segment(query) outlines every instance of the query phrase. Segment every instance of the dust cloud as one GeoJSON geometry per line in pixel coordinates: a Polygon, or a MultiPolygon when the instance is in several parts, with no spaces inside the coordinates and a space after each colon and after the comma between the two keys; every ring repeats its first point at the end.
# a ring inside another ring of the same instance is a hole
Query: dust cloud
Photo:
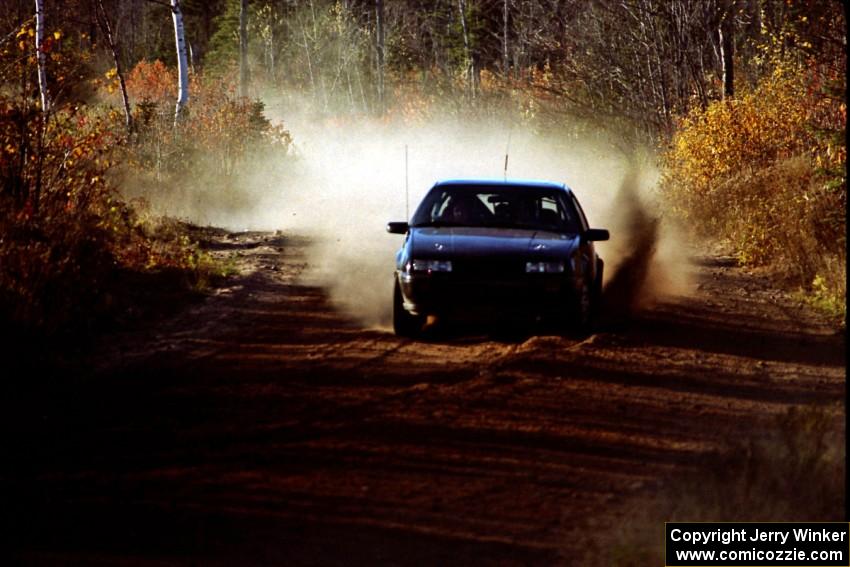
{"type": "Polygon", "coordinates": [[[509,146],[508,178],[553,179],[573,188],[592,226],[611,229],[611,241],[597,245],[606,263],[606,280],[616,310],[628,312],[672,288],[681,258],[676,236],[669,232],[658,215],[650,214],[652,186],[657,175],[648,160],[625,155],[603,139],[583,140],[570,136],[541,135],[519,125],[492,119],[414,123],[368,119],[319,120],[306,114],[294,116],[281,105],[266,104],[270,117],[283,121],[295,140],[295,157],[276,163],[260,163],[239,182],[239,198],[217,208],[215,198],[203,200],[203,207],[191,207],[192,199],[185,199],[178,213],[192,221],[237,230],[278,230],[310,236],[312,242],[304,282],[327,288],[333,303],[368,327],[386,328],[391,320],[391,299],[395,253],[404,237],[385,233],[386,222],[405,220],[434,182],[442,178],[473,177],[502,178],[506,150],[509,146]],[[409,208],[405,196],[406,178],[409,189],[409,208]],[[408,159],[405,175],[405,146],[408,159]]]}
{"type": "Polygon", "coordinates": [[[686,294],[690,288],[690,279],[687,245],[681,232],[663,221],[664,216],[648,185],[642,183],[641,168],[633,164],[625,173],[615,195],[606,212],[612,236],[610,247],[603,256],[610,267],[606,276],[603,294],[603,315],[607,323],[622,321],[642,309],[650,306],[657,300],[666,296],[686,294]]]}

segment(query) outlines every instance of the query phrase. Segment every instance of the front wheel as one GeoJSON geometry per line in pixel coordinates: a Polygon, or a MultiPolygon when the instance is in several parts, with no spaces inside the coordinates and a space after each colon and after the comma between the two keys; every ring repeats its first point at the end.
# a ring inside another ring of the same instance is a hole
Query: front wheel
{"type": "Polygon", "coordinates": [[[592,333],[594,309],[593,292],[588,283],[584,283],[578,292],[575,301],[573,312],[573,326],[575,331],[580,335],[586,335],[592,333]]]}
{"type": "Polygon", "coordinates": [[[600,257],[597,261],[597,270],[591,293],[591,315],[592,325],[597,328],[602,315],[603,290],[602,292],[603,283],[604,262],[600,257]]]}
{"type": "Polygon", "coordinates": [[[406,311],[403,305],[403,300],[399,284],[396,282],[394,287],[393,302],[393,326],[394,332],[398,337],[414,338],[421,333],[424,322],[424,317],[417,315],[413,315],[406,311]]]}

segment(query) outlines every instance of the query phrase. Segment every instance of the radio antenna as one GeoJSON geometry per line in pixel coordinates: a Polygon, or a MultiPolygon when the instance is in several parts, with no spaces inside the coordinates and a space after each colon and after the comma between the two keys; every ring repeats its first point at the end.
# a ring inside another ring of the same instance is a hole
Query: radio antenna
{"type": "Polygon", "coordinates": [[[509,153],[511,137],[511,132],[509,131],[506,149],[504,165],[503,178],[505,182],[507,178],[508,161],[509,159],[509,153]]]}
{"type": "Polygon", "coordinates": [[[408,147],[406,143],[404,147],[405,151],[405,217],[408,222],[409,220],[409,194],[408,155],[408,147]]]}

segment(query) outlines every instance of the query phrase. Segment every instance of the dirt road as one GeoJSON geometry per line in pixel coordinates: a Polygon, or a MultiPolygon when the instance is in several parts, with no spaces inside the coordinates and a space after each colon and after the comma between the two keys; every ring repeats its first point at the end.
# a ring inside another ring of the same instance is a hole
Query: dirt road
{"type": "Polygon", "coordinates": [[[218,254],[235,254],[242,273],[178,315],[115,337],[78,367],[96,369],[6,401],[7,428],[4,529],[14,559],[30,564],[214,565],[571,564],[585,530],[609,530],[619,521],[616,504],[652,491],[767,423],[792,404],[829,404],[844,399],[844,339],[836,329],[722,257],[698,261],[696,295],[669,301],[583,341],[554,336],[494,337],[479,333],[450,333],[420,342],[396,339],[390,332],[363,329],[333,309],[322,290],[298,282],[305,263],[303,239],[263,233],[217,234],[208,246],[218,254]]]}

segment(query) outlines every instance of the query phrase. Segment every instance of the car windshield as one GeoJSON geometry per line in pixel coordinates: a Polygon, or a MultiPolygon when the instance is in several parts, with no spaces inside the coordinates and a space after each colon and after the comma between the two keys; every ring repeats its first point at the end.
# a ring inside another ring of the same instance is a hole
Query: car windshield
{"type": "Polygon", "coordinates": [[[581,231],[577,213],[564,192],[554,189],[510,185],[502,187],[465,185],[461,186],[435,186],[425,198],[413,216],[411,223],[413,227],[436,226],[454,226],[516,228],[575,233],[581,231]]]}

